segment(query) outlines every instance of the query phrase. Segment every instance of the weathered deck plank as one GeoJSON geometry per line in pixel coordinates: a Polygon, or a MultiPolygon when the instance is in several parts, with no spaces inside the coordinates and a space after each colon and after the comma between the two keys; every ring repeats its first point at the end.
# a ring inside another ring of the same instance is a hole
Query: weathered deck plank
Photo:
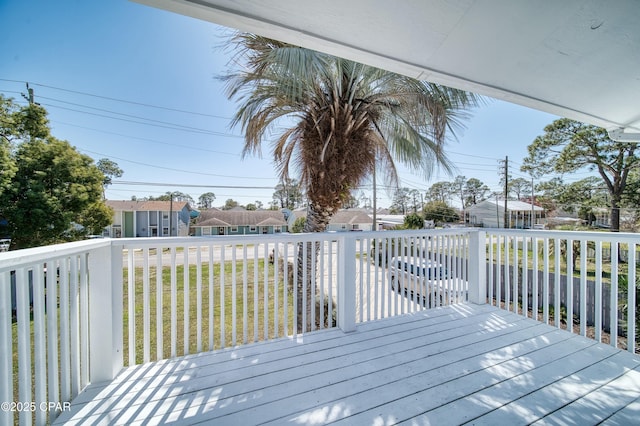
{"type": "Polygon", "coordinates": [[[127,368],[111,383],[91,385],[72,404],[72,411],[61,416],[57,422],[75,424],[195,424],[199,423],[236,424],[272,423],[323,424],[334,422],[346,424],[463,424],[518,424],[536,422],[543,424],[587,424],[605,420],[622,425],[628,418],[640,418],[640,357],[489,306],[458,305],[358,325],[357,332],[345,334],[338,330],[332,330],[127,368]]]}

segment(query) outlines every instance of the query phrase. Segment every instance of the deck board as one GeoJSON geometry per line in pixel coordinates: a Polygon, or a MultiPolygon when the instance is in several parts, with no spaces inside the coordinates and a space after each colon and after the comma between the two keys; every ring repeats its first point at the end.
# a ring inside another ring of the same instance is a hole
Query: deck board
{"type": "Polygon", "coordinates": [[[57,422],[72,424],[284,424],[325,424],[334,422],[345,424],[516,424],[537,422],[541,424],[594,424],[602,420],[615,424],[624,424],[629,419],[640,419],[640,357],[494,307],[464,304],[359,324],[354,333],[330,330],[126,368],[113,382],[91,385],[73,401],[71,412],[63,413],[57,422]]]}

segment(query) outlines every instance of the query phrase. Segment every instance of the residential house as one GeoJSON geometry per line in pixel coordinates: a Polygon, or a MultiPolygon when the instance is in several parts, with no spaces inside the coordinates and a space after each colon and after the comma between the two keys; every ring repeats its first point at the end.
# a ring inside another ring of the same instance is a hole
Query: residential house
{"type": "Polygon", "coordinates": [[[108,236],[113,238],[128,237],[187,236],[189,232],[189,225],[192,209],[187,202],[175,201],[121,201],[107,200],[106,204],[114,210],[113,222],[103,231],[104,236],[108,236]]]}
{"type": "MultiPolygon", "coordinates": [[[[333,215],[327,227],[326,231],[333,231],[337,232],[348,231],[371,231],[373,228],[372,218],[363,209],[348,209],[344,210],[340,210],[333,215]]],[[[293,213],[298,217],[306,217],[306,210],[297,210],[293,213]]]]}
{"type": "MultiPolygon", "coordinates": [[[[468,218],[469,225],[493,228],[504,228],[505,216],[505,200],[486,200],[469,207],[465,212],[468,218]]],[[[532,228],[541,223],[541,219],[544,218],[544,209],[526,202],[509,200],[506,202],[507,212],[508,227],[521,229],[532,228]]]]}
{"type": "Polygon", "coordinates": [[[283,232],[287,232],[288,228],[283,212],[271,210],[259,210],[255,211],[239,210],[235,209],[231,210],[221,210],[213,208],[202,211],[200,215],[193,226],[193,235],[198,236],[221,235],[265,234],[271,234],[283,232]]]}

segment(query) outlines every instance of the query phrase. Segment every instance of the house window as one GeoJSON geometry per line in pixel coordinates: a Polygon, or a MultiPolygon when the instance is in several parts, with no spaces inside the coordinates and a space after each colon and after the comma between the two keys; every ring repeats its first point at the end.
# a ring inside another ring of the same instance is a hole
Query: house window
{"type": "Polygon", "coordinates": [[[346,225],[342,224],[344,225],[341,225],[341,229],[344,230],[346,230],[346,225]]]}
{"type": "Polygon", "coordinates": [[[238,231],[238,227],[236,226],[232,226],[230,232],[233,233],[237,233],[238,231]]]}
{"type": "Polygon", "coordinates": [[[121,232],[121,226],[119,225],[113,225],[112,228],[112,237],[115,238],[120,238],[122,237],[121,232]]]}
{"type": "Polygon", "coordinates": [[[211,227],[202,227],[202,235],[211,235],[211,227]]]}
{"type": "Polygon", "coordinates": [[[257,232],[257,230],[256,226],[250,226],[250,232],[257,232]]]}
{"type": "Polygon", "coordinates": [[[280,233],[281,231],[281,226],[274,226],[274,233],[280,233]]]}
{"type": "Polygon", "coordinates": [[[163,234],[164,236],[168,236],[169,234],[169,228],[167,227],[163,227],[163,234]]]}
{"type": "Polygon", "coordinates": [[[352,229],[354,230],[358,230],[360,229],[359,224],[353,224],[352,229]]]}

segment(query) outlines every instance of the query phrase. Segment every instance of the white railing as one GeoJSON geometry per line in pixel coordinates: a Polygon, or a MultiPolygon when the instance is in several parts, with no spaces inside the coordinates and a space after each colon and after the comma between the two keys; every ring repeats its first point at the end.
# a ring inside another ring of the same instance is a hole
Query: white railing
{"type": "Polygon", "coordinates": [[[356,324],[459,302],[491,303],[502,307],[565,328],[563,319],[574,318],[577,332],[634,352],[637,347],[636,292],[629,290],[637,280],[638,237],[629,234],[451,229],[426,231],[363,232],[183,238],[147,238],[94,240],[0,254],[0,368],[10,374],[0,375],[0,402],[14,401],[14,410],[0,410],[0,423],[45,424],[89,383],[110,380],[125,366],[334,327],[353,332],[356,324]],[[391,263],[410,264],[432,262],[447,271],[435,285],[427,287],[425,281],[410,275],[403,286],[391,263]],[[574,277],[574,286],[566,286],[567,277],[574,277]]]}
{"type": "Polygon", "coordinates": [[[487,276],[489,301],[504,308],[568,330],[633,352],[637,351],[639,316],[637,310],[639,287],[638,275],[640,242],[640,234],[592,232],[500,230],[487,230],[487,276]]]}

